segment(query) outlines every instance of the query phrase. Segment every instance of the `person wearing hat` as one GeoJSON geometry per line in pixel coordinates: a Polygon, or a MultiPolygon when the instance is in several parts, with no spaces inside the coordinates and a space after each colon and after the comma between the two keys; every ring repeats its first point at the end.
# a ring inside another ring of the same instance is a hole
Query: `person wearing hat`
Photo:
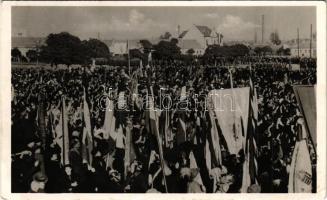
{"type": "Polygon", "coordinates": [[[45,186],[46,184],[48,179],[47,178],[43,173],[39,171],[40,172],[38,172],[33,175],[33,179],[30,185],[30,191],[28,192],[33,193],[44,193],[45,191],[45,186]]]}
{"type": "Polygon", "coordinates": [[[123,193],[124,191],[124,189],[121,183],[121,174],[117,171],[118,170],[110,169],[108,173],[109,174],[108,191],[110,193],[123,193]]]}

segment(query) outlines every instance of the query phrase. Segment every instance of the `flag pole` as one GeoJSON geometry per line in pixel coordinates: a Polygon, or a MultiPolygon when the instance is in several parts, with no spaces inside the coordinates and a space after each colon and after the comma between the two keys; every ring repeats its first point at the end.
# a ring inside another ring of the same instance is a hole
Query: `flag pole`
{"type": "Polygon", "coordinates": [[[129,40],[127,40],[127,53],[128,59],[128,63],[129,77],[131,72],[130,67],[130,58],[129,45],[129,40]]]}
{"type": "Polygon", "coordinates": [[[42,90],[40,94],[38,97],[39,106],[38,107],[38,115],[39,129],[41,138],[41,142],[42,152],[43,152],[39,158],[41,172],[46,178],[45,167],[44,158],[44,154],[46,150],[46,138],[45,121],[45,117],[44,100],[44,93],[42,90]]]}

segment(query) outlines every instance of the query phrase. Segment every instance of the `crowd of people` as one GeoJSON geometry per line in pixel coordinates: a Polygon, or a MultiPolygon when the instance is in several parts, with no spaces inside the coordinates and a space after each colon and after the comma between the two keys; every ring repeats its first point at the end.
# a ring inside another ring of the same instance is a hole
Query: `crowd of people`
{"type": "MultiPolygon", "coordinates": [[[[229,68],[219,66],[185,65],[181,63],[165,65],[154,64],[143,69],[141,75],[137,75],[137,90],[139,95],[146,95],[150,85],[153,90],[154,97],[159,97],[164,87],[164,93],[171,97],[173,105],[169,112],[170,136],[163,144],[162,158],[156,136],[147,128],[148,123],[145,109],[135,105],[134,101],[127,99],[128,109],[125,110],[116,124],[116,129],[122,129],[120,136],[108,139],[104,137],[103,129],[106,111],[100,104],[104,94],[109,94],[115,100],[122,91],[127,96],[131,96],[131,87],[135,81],[135,68],[128,74],[128,68],[98,67],[91,70],[81,67],[65,69],[51,69],[39,67],[17,68],[12,69],[12,163],[12,192],[37,192],[60,193],[64,192],[117,193],[127,192],[134,193],[154,192],[185,193],[197,192],[212,193],[236,193],[241,192],[244,154],[230,154],[226,151],[222,151],[222,164],[214,169],[208,169],[205,158],[206,140],[209,129],[207,109],[201,108],[194,111],[195,94],[204,95],[215,89],[237,88],[248,87],[252,78],[258,97],[258,119],[255,137],[257,148],[257,170],[256,177],[257,183],[248,188],[246,192],[288,192],[288,175],[297,133],[296,124],[301,114],[291,85],[316,85],[316,71],[315,67],[305,70],[292,70],[288,66],[274,67],[263,61],[259,64],[252,64],[251,60],[242,62],[243,67],[238,67],[238,62],[229,68]],[[67,106],[69,142],[69,163],[62,163],[62,149],[53,135],[59,128],[63,95],[67,106]],[[92,162],[86,159],[83,150],[83,130],[84,126],[83,103],[85,97],[89,105],[93,140],[91,156],[92,162]],[[180,114],[174,106],[180,98],[183,86],[190,103],[187,110],[183,110],[187,137],[183,143],[176,143],[180,114]],[[125,167],[126,132],[127,127],[131,130],[131,140],[136,157],[125,167]],[[45,135],[41,135],[38,110],[41,92],[45,111],[45,135]],[[197,167],[192,165],[196,159],[197,167]]],[[[311,144],[310,151],[312,162],[315,163],[316,156],[311,144]]],[[[155,98],[155,107],[160,107],[158,98],[155,98]]],[[[159,119],[159,130],[162,123],[159,119]]],[[[196,101],[206,101],[200,98],[196,101]]],[[[270,63],[279,61],[269,60],[270,63]]]]}

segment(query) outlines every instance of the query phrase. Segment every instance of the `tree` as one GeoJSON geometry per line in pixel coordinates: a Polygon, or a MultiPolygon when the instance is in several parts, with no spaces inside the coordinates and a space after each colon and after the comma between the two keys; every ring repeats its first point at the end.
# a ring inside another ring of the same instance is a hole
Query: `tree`
{"type": "Polygon", "coordinates": [[[280,55],[290,55],[291,51],[290,53],[290,48],[287,48],[281,47],[277,50],[277,54],[280,55]]]}
{"type": "Polygon", "coordinates": [[[181,53],[180,48],[181,47],[178,47],[174,41],[161,41],[156,45],[154,46],[154,50],[153,55],[156,59],[163,60],[170,60],[170,61],[174,60],[179,57],[181,53]]]}
{"type": "Polygon", "coordinates": [[[84,47],[87,52],[89,57],[94,58],[107,58],[110,56],[110,52],[108,46],[104,43],[101,41],[97,39],[90,39],[87,41],[83,41],[82,44],[86,46],[84,47]]]}
{"type": "Polygon", "coordinates": [[[284,48],[284,55],[289,55],[287,56],[291,55],[291,51],[290,48],[286,48],[285,50],[284,48]]]}
{"type": "Polygon", "coordinates": [[[46,40],[46,45],[42,46],[40,54],[42,59],[43,60],[51,63],[51,65],[53,64],[57,65],[58,64],[65,64],[68,66],[72,64],[81,64],[85,63],[87,56],[83,53],[85,53],[85,46],[83,46],[81,41],[78,37],[74,36],[69,33],[65,32],[60,32],[62,33],[54,34],[49,34],[46,40]]]}
{"type": "Polygon", "coordinates": [[[164,34],[160,36],[160,39],[164,40],[168,40],[172,35],[168,32],[165,32],[164,34]]]}
{"type": "Polygon", "coordinates": [[[187,53],[187,54],[192,56],[195,52],[193,48],[189,49],[188,49],[186,53],[187,53]]]}
{"type": "Polygon", "coordinates": [[[16,59],[19,60],[20,60],[20,59],[22,56],[22,54],[19,49],[15,47],[15,48],[11,50],[11,56],[16,59]]]}
{"type": "Polygon", "coordinates": [[[131,60],[132,58],[136,58],[143,59],[145,57],[143,53],[142,55],[142,52],[138,49],[130,49],[129,52],[131,60]]]}
{"type": "Polygon", "coordinates": [[[249,48],[246,46],[242,44],[234,44],[236,45],[227,46],[213,45],[209,45],[205,51],[205,52],[204,56],[210,59],[215,59],[219,57],[231,57],[240,56],[244,56],[249,54],[249,48]]]}
{"type": "Polygon", "coordinates": [[[173,37],[170,41],[171,43],[177,45],[178,43],[178,39],[174,38],[173,37]]]}
{"type": "Polygon", "coordinates": [[[150,50],[154,47],[153,46],[150,41],[146,40],[140,40],[140,42],[144,50],[144,53],[148,54],[148,53],[152,51],[150,50]]]}
{"type": "Polygon", "coordinates": [[[33,50],[31,49],[26,52],[26,56],[29,60],[29,62],[35,62],[37,60],[38,54],[36,50],[33,50]]]}
{"type": "Polygon", "coordinates": [[[271,33],[270,37],[270,41],[274,44],[276,45],[280,45],[281,44],[281,40],[279,39],[279,35],[277,31],[276,31],[272,33],[271,33]]]}
{"type": "Polygon", "coordinates": [[[272,49],[270,46],[264,46],[262,47],[255,47],[255,48],[254,50],[257,55],[267,55],[268,53],[272,53],[273,50],[272,49]]]}

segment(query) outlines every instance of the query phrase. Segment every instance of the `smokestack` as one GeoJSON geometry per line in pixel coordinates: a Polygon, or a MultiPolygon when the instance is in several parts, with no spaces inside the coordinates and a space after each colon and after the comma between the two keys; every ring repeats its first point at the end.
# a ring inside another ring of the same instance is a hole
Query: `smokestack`
{"type": "Polygon", "coordinates": [[[312,24],[310,24],[310,57],[311,59],[312,49],[312,24]]]}
{"type": "Polygon", "coordinates": [[[264,15],[262,15],[262,43],[264,43],[264,15]]]}
{"type": "Polygon", "coordinates": [[[300,57],[299,46],[299,28],[297,28],[297,47],[298,53],[298,57],[300,57]]]}

